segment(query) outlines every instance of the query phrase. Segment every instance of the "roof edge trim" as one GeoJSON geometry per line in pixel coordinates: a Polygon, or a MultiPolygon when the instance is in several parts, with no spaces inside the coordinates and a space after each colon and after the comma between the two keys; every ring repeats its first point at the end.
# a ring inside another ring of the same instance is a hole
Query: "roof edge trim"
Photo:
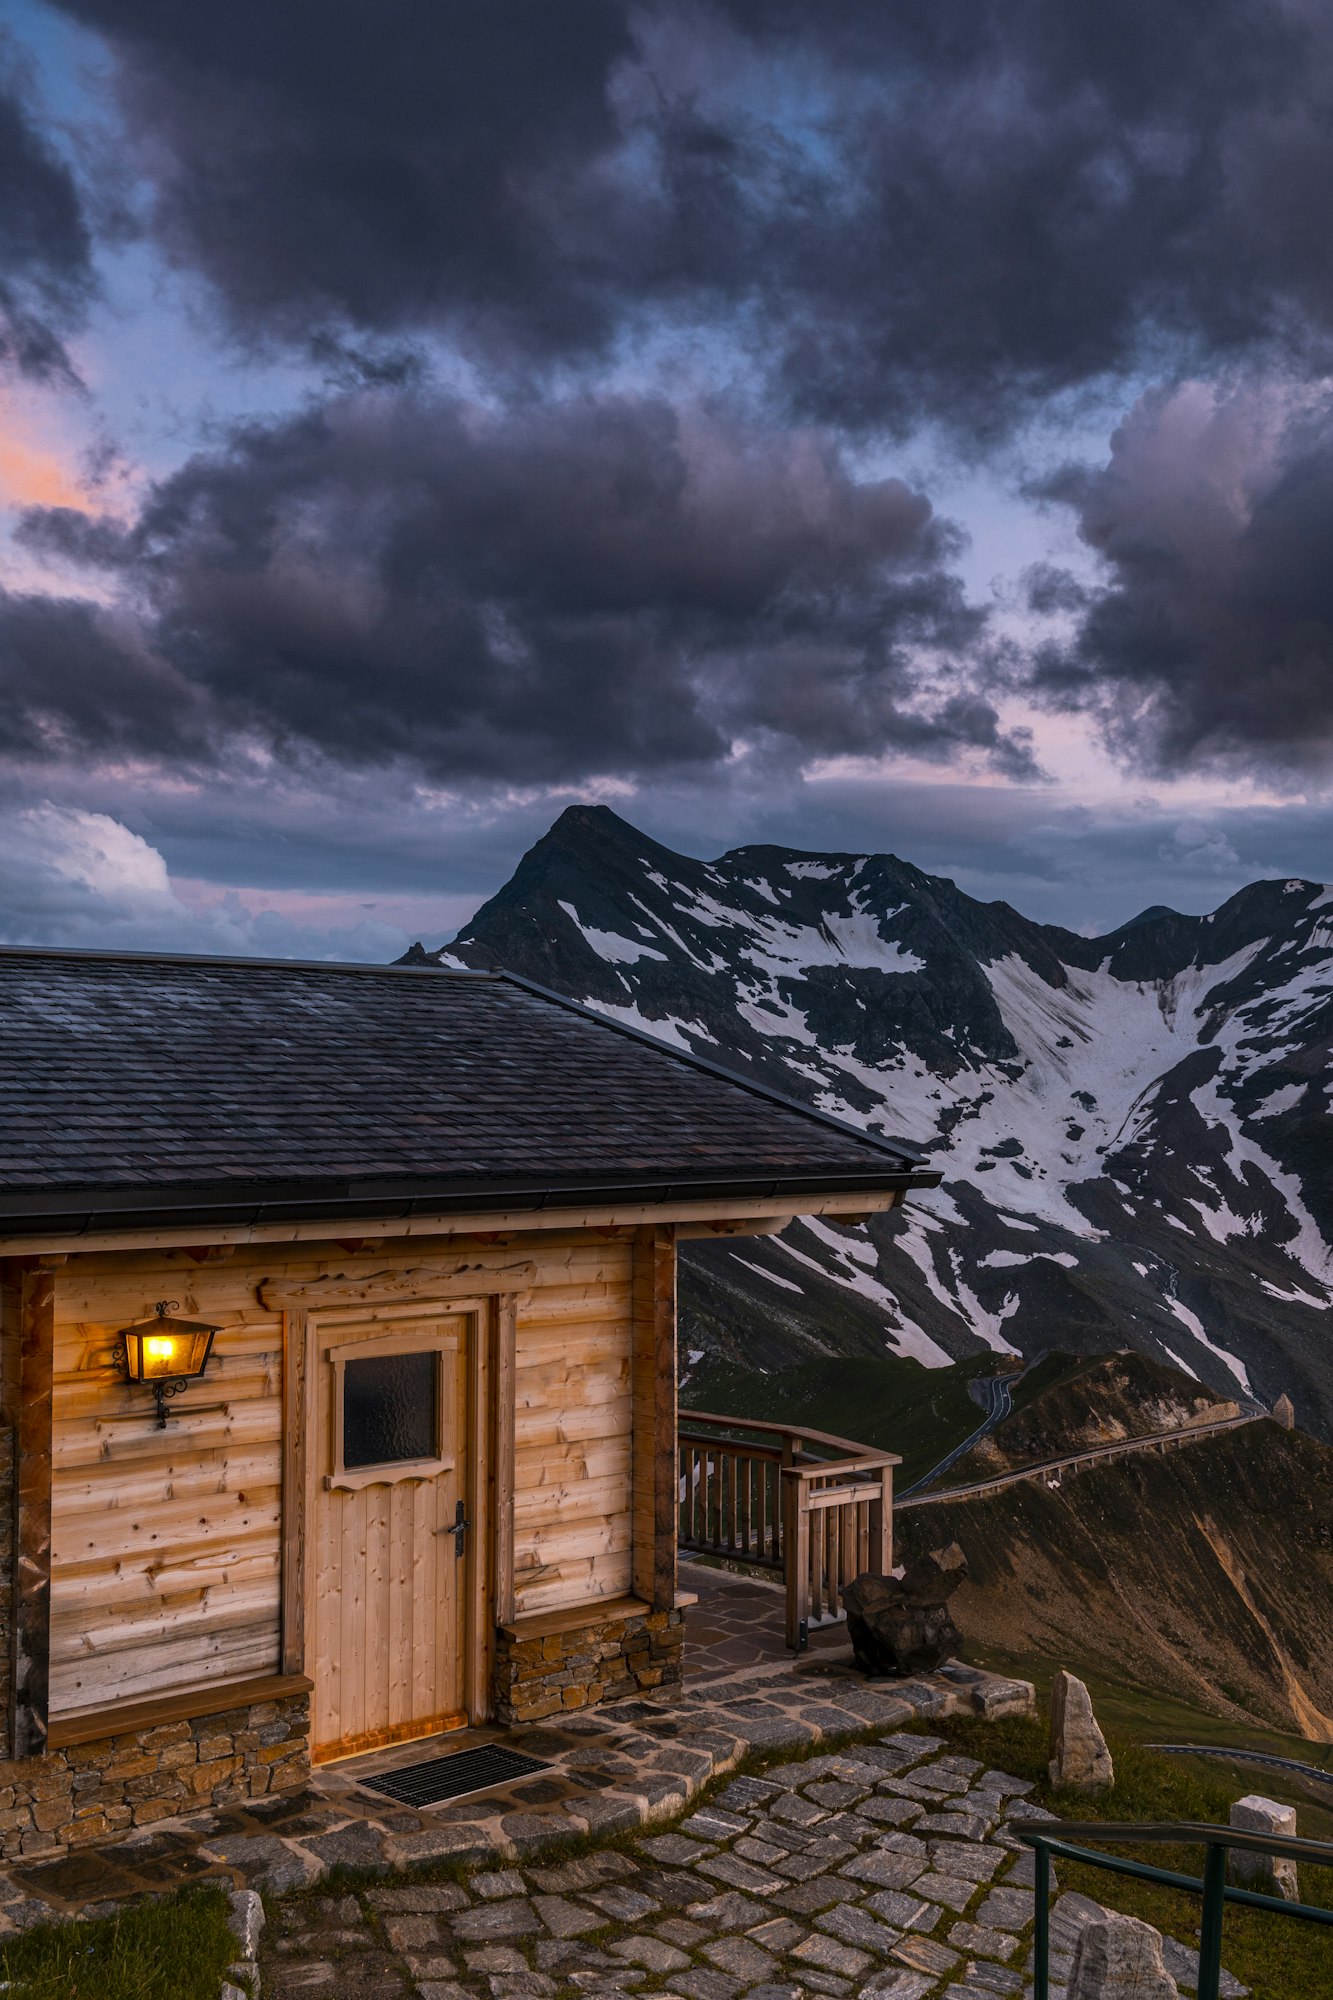
{"type": "Polygon", "coordinates": [[[82,963],[123,963],[166,966],[213,967],[228,969],[326,972],[401,977],[441,977],[493,983],[505,975],[492,969],[434,965],[254,957],[29,945],[0,945],[0,961],[12,959],[38,959],[82,963]]]}
{"type": "Polygon", "coordinates": [[[23,1208],[7,1207],[0,1195],[0,1238],[48,1233],[83,1237],[111,1227],[254,1227],[286,1221],[407,1220],[416,1217],[486,1214],[501,1209],[535,1216],[580,1207],[629,1205],[661,1207],[704,1200],[776,1201],[820,1195],[902,1193],[937,1186],[943,1177],[937,1170],[766,1174],[604,1182],[475,1186],[461,1193],[456,1185],[338,1194],[307,1188],[286,1197],[266,1189],[220,1191],[213,1201],[143,1198],[146,1191],[124,1190],[119,1201],[88,1194],[64,1204],[31,1196],[23,1208]]]}

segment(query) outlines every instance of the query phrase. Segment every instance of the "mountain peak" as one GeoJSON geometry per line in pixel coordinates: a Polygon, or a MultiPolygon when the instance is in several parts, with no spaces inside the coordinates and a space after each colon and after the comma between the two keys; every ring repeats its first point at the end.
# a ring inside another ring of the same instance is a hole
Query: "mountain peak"
{"type": "Polygon", "coordinates": [[[709,862],[672,852],[602,804],[570,806],[449,949],[455,961],[505,966],[668,1042],[870,1129],[920,1140],[946,1175],[942,1190],[853,1237],[816,1223],[708,1258],[708,1326],[683,1327],[684,1344],[779,1368],[803,1352],[889,1351],[935,1365],[982,1348],[1032,1355],[1057,1344],[1102,1352],[1129,1343],[1230,1396],[1291,1394],[1333,1429],[1324,1322],[1333,1287],[1333,1217],[1320,1122],[1333,972],[1321,892],[1308,883],[1253,883],[1207,918],[1154,907],[1100,940],[1045,927],[888,855],[822,854],[767,844],[740,846],[709,862]]]}

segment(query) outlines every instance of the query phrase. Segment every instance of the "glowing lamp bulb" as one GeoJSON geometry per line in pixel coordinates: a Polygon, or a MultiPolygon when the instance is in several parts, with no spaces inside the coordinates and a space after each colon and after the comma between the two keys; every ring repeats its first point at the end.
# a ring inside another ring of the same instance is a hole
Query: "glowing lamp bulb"
{"type": "Polygon", "coordinates": [[[169,1337],[153,1336],[145,1342],[148,1358],[154,1361],[168,1361],[173,1358],[175,1350],[175,1341],[169,1337]]]}

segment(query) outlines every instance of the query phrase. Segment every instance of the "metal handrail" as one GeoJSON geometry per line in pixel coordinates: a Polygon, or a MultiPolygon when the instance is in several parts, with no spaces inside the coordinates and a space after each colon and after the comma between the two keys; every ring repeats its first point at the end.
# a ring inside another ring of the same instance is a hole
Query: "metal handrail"
{"type": "Polygon", "coordinates": [[[1051,1858],[1057,1857],[1202,1896],[1197,2000],[1220,2000],[1223,1913],[1227,1902],[1333,1927],[1333,1911],[1231,1886],[1226,1881],[1227,1851],[1241,1849],[1333,1869],[1333,1844],[1194,1822],[1152,1823],[1045,1821],[1032,1825],[1012,1821],[1013,1832],[1034,1850],[1034,2000],[1049,2000],[1051,1858]],[[1199,1879],[1118,1856],[1104,1854],[1077,1844],[1087,1839],[1117,1844],[1202,1845],[1205,1849],[1204,1874],[1199,1879]]]}

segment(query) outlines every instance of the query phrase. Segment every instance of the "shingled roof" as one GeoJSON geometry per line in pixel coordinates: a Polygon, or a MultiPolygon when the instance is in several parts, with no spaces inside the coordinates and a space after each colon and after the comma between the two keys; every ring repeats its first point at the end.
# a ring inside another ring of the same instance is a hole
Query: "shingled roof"
{"type": "Polygon", "coordinates": [[[249,1221],[565,1206],[569,1200],[746,1197],[935,1184],[912,1146],[864,1134],[505,973],[13,950],[0,951],[0,1233],[172,1220],[249,1221]]]}

